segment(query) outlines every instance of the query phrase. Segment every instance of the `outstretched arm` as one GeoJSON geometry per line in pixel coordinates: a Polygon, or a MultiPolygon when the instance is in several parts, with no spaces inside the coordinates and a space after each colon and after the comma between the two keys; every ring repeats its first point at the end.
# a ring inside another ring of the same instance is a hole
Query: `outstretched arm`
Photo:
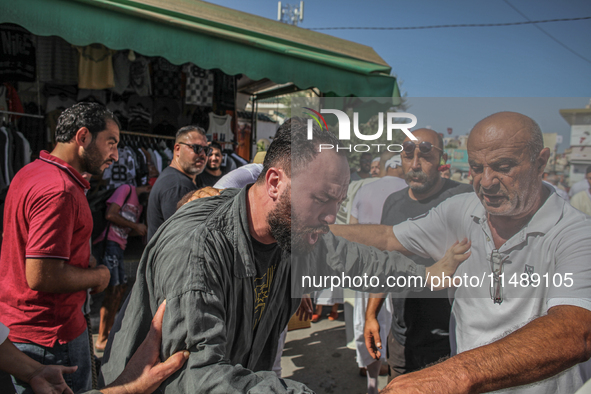
{"type": "Polygon", "coordinates": [[[330,225],[330,230],[336,235],[344,238],[350,241],[366,245],[375,247],[381,250],[393,251],[397,251],[405,255],[412,255],[406,248],[405,249],[396,237],[393,232],[392,226],[384,225],[356,224],[351,225],[330,225]]]}
{"type": "Polygon", "coordinates": [[[399,394],[431,392],[442,393],[483,393],[533,383],[550,377],[591,357],[591,311],[575,306],[555,306],[549,310],[547,315],[537,318],[522,328],[491,344],[461,353],[435,366],[401,376],[392,381],[384,390],[384,394],[395,393],[399,394]]]}
{"type": "Polygon", "coordinates": [[[50,365],[44,365],[32,359],[18,349],[7,339],[0,345],[0,370],[4,371],[29,384],[36,394],[59,394],[64,393],[69,394],[73,394],[72,390],[68,387],[63,377],[63,373],[72,373],[76,371],[77,367],[70,367],[50,365]]]}

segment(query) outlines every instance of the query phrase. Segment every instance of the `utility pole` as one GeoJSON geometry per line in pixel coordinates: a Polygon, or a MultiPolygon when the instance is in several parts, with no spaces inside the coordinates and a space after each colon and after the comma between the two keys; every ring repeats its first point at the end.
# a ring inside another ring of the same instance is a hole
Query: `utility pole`
{"type": "Polygon", "coordinates": [[[287,4],[283,4],[280,0],[278,3],[278,13],[277,20],[283,23],[290,24],[297,26],[298,22],[302,22],[304,17],[304,1],[300,1],[299,8],[297,5],[287,4]]]}

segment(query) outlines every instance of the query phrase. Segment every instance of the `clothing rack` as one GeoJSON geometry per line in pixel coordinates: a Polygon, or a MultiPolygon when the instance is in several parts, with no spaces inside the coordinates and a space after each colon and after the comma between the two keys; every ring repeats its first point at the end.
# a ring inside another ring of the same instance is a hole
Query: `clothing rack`
{"type": "Polygon", "coordinates": [[[145,137],[160,139],[166,139],[175,140],[175,137],[152,134],[135,132],[127,131],[121,131],[121,134],[125,134],[129,135],[145,137]]]}
{"type": "Polygon", "coordinates": [[[26,117],[30,117],[35,118],[44,119],[45,117],[41,115],[36,115],[24,113],[15,112],[0,110],[0,113],[3,114],[14,115],[26,117]]]}

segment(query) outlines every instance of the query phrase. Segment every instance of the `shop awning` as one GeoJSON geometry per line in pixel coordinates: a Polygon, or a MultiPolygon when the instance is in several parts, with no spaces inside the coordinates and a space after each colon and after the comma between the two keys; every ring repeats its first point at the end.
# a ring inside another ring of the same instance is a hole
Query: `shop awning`
{"type": "Polygon", "coordinates": [[[399,96],[396,78],[390,75],[391,67],[370,47],[197,0],[44,0],[0,0],[0,23],[10,22],[20,25],[37,35],[54,35],[80,46],[99,43],[116,50],[130,49],[147,56],[161,56],[175,64],[193,63],[205,69],[220,69],[228,75],[244,74],[252,80],[268,79],[279,85],[291,82],[301,89],[315,87],[326,93],[332,93],[339,96],[378,97],[395,97],[399,96]]]}

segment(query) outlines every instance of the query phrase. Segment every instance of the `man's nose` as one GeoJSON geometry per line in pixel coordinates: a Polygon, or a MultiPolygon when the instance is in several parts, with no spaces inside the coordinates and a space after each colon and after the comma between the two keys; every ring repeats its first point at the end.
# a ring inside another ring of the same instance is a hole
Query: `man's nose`
{"type": "Polygon", "coordinates": [[[416,149],[413,156],[411,164],[412,169],[415,170],[420,170],[421,168],[420,159],[417,151],[419,150],[417,149],[416,149]]]}
{"type": "Polygon", "coordinates": [[[489,167],[485,167],[483,170],[480,182],[481,187],[486,188],[484,189],[489,189],[497,185],[498,183],[498,177],[497,177],[495,172],[489,167]]]}
{"type": "Polygon", "coordinates": [[[336,222],[336,218],[339,206],[339,204],[337,203],[331,203],[329,207],[328,207],[323,211],[321,215],[320,220],[323,224],[333,224],[336,222]]]}
{"type": "Polygon", "coordinates": [[[113,158],[114,162],[118,161],[118,150],[115,146],[114,151],[111,156],[113,158]]]}

